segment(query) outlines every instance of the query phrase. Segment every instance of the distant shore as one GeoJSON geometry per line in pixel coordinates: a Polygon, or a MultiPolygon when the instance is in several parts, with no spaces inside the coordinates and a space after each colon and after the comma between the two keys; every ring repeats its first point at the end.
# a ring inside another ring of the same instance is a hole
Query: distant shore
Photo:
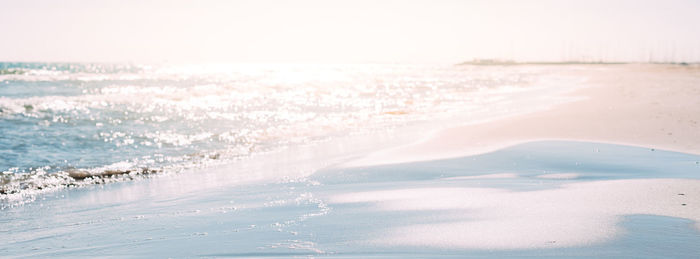
{"type": "Polygon", "coordinates": [[[668,65],[691,66],[700,66],[700,63],[688,62],[658,62],[654,61],[646,62],[633,62],[611,61],[515,61],[511,60],[489,59],[474,59],[476,60],[462,62],[455,65],[493,65],[497,66],[514,65],[625,65],[634,64],[641,65],[645,64],[650,65],[668,65]]]}

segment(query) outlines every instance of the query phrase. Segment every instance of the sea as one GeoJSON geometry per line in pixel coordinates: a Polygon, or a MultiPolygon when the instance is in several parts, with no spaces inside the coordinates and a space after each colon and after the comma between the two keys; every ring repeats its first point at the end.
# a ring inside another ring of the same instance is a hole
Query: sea
{"type": "MultiPolygon", "coordinates": [[[[257,154],[276,152],[293,147],[318,145],[351,136],[388,136],[383,143],[404,143],[430,131],[544,109],[559,102],[569,101],[562,93],[574,90],[585,78],[564,77],[562,72],[578,69],[565,66],[547,66],[422,64],[147,64],[5,62],[0,65],[0,208],[12,207],[33,201],[37,195],[61,189],[132,180],[182,172],[193,168],[203,171],[244,160],[257,154]],[[392,136],[404,136],[391,142],[392,136]]],[[[191,183],[198,184],[197,173],[191,173],[191,183]]],[[[230,171],[230,177],[240,177],[239,172],[230,171]]],[[[275,173],[266,176],[274,181],[275,173]]]]}

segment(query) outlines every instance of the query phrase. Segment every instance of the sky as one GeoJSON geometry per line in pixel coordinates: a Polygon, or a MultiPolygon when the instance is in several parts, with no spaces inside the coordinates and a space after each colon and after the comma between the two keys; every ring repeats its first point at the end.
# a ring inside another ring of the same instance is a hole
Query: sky
{"type": "Polygon", "coordinates": [[[112,1],[68,0],[0,0],[0,61],[147,62],[265,62],[358,63],[373,62],[454,63],[475,59],[498,59],[522,61],[691,61],[700,61],[700,1],[669,0],[665,1],[629,0],[602,1],[598,0],[578,1],[557,0],[469,1],[444,0],[366,1],[302,0],[298,1],[270,0],[240,1],[208,0],[191,1],[175,0],[112,1]]]}

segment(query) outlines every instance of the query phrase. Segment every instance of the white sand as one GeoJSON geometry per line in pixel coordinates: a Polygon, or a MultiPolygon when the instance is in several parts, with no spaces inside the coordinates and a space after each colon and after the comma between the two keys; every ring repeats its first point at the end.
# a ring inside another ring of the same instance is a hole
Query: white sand
{"type": "Polygon", "coordinates": [[[700,154],[700,67],[690,67],[655,65],[589,65],[580,70],[571,70],[572,75],[563,75],[589,78],[582,89],[570,94],[575,101],[555,106],[549,110],[511,117],[476,125],[468,125],[436,132],[428,139],[397,148],[375,152],[362,159],[350,162],[346,166],[360,166],[406,162],[466,156],[495,150],[520,143],[539,140],[576,140],[613,143],[700,154]]]}
{"type": "MultiPolygon", "coordinates": [[[[668,216],[700,221],[700,180],[662,179],[632,180],[598,181],[566,185],[560,189],[520,192],[497,189],[473,188],[434,188],[406,189],[353,193],[335,196],[330,199],[331,205],[341,203],[374,203],[377,210],[402,211],[428,211],[433,210],[437,213],[449,213],[449,221],[445,223],[431,223],[403,226],[390,231],[373,243],[394,246],[424,246],[441,248],[516,249],[581,246],[602,242],[620,235],[622,230],[616,225],[621,216],[640,214],[668,216]]],[[[694,225],[700,230],[700,224],[694,225]]]]}
{"type": "MultiPolygon", "coordinates": [[[[631,180],[600,181],[565,185],[562,189],[522,192],[515,192],[497,189],[448,188],[405,189],[347,194],[333,197],[330,203],[346,203],[367,202],[374,203],[379,210],[417,211],[434,210],[438,213],[450,213],[452,221],[403,226],[390,231],[374,242],[385,245],[422,246],[449,248],[509,249],[581,246],[605,241],[619,235],[622,231],[617,223],[623,215],[648,214],[692,219],[700,230],[700,181],[681,179],[644,179],[631,180]]],[[[570,94],[580,100],[558,105],[549,110],[511,117],[476,125],[468,125],[436,132],[425,140],[393,149],[376,152],[358,160],[350,162],[345,166],[362,166],[431,160],[471,155],[486,152],[521,143],[539,140],[571,140],[604,142],[700,154],[700,67],[649,65],[620,65],[616,66],[588,66],[574,74],[589,78],[585,88],[570,94]]],[[[538,175],[544,179],[574,179],[580,176],[576,172],[538,175]]],[[[496,175],[495,177],[518,177],[511,175],[496,175]]]]}

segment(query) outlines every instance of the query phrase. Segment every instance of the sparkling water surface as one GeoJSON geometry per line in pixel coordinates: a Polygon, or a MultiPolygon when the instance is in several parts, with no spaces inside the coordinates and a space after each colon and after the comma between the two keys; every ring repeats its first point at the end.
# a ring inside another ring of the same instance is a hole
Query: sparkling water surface
{"type": "Polygon", "coordinates": [[[29,63],[0,63],[0,170],[2,176],[0,195],[7,196],[33,190],[78,185],[91,175],[176,171],[196,164],[221,163],[291,145],[310,144],[342,136],[390,130],[408,125],[426,123],[458,117],[462,123],[534,109],[540,100],[530,97],[573,87],[570,79],[568,85],[558,84],[550,70],[572,68],[521,66],[478,66],[387,64],[313,65],[273,64],[146,65],[124,64],[29,63]]]}

